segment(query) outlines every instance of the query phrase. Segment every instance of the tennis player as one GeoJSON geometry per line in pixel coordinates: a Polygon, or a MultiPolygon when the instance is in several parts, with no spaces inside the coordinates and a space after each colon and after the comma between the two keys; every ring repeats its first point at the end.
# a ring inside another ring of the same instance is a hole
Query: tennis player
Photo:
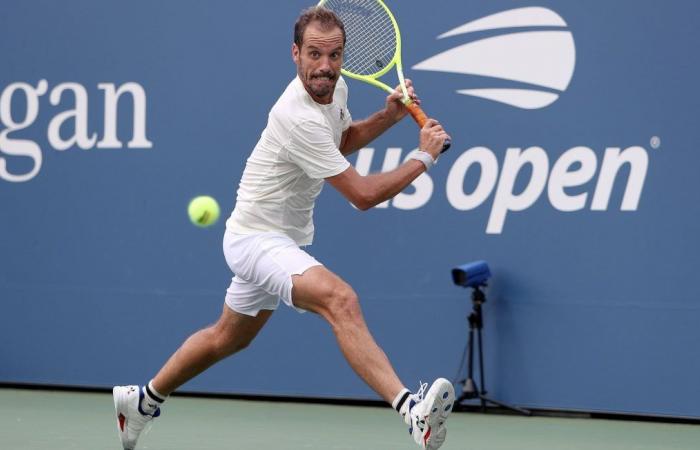
{"type": "MultiPolygon", "coordinates": [[[[292,55],[298,73],[272,108],[267,125],[248,160],[239,186],[235,208],[227,222],[223,245],[226,261],[235,275],[227,291],[222,314],[217,323],[190,336],[150,382],[143,386],[116,386],[113,391],[119,434],[124,449],[134,449],[143,427],[160,413],[160,407],[171,392],[215,363],[247,347],[282,301],[299,312],[310,311],[322,316],[332,327],[341,350],[354,371],[402,416],[415,442],[425,449],[439,449],[446,437],[445,421],[454,403],[454,388],[448,380],[438,378],[428,390],[426,383],[414,394],[403,385],[386,356],[374,340],[364,321],[357,296],[352,287],[301,248],[312,243],[314,232],[312,217],[315,202],[325,180],[358,208],[366,210],[393,197],[434,164],[448,135],[437,121],[431,119],[419,132],[419,151],[392,172],[361,176],[344,157],[366,145],[408,114],[399,89],[387,97],[385,107],[365,120],[353,121],[347,106],[348,88],[340,74],[345,38],[344,25],[333,13],[323,8],[314,7],[302,12],[295,25],[292,55]]],[[[413,88],[407,79],[410,95],[417,101],[413,88]]]]}

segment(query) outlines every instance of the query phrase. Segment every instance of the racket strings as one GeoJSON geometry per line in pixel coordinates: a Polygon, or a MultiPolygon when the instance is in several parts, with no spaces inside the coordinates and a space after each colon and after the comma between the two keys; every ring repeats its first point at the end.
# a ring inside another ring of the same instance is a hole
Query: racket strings
{"type": "Polygon", "coordinates": [[[397,42],[395,30],[392,20],[382,5],[375,0],[329,0],[322,5],[335,12],[344,23],[346,34],[346,44],[344,54],[343,68],[347,71],[360,75],[371,75],[380,72],[393,61],[396,52],[397,42]]]}

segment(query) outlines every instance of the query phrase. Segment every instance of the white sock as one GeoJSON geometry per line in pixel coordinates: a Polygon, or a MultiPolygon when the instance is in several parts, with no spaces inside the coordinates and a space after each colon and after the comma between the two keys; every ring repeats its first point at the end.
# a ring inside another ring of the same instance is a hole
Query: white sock
{"type": "Polygon", "coordinates": [[[399,392],[395,398],[392,403],[392,407],[402,416],[404,416],[408,408],[409,402],[409,398],[411,393],[408,389],[404,388],[399,392]]]}
{"type": "Polygon", "coordinates": [[[144,396],[141,402],[141,408],[145,413],[149,415],[153,415],[156,411],[163,403],[167,397],[159,393],[154,389],[152,380],[147,384],[149,385],[143,387],[142,389],[144,396]]]}

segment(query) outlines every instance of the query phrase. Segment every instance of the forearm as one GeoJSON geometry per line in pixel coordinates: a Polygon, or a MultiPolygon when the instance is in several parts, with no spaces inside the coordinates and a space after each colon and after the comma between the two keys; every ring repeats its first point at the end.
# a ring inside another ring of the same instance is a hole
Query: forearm
{"type": "Polygon", "coordinates": [[[360,121],[353,122],[346,132],[345,140],[342,142],[340,150],[343,155],[348,155],[364,147],[383,133],[397,122],[395,118],[387,114],[385,109],[375,113],[368,118],[360,121]]]}
{"type": "MultiPolygon", "coordinates": [[[[390,172],[361,176],[352,165],[339,174],[326,178],[329,183],[354,205],[361,210],[366,210],[383,202],[397,195],[421,174],[434,165],[443,147],[445,140],[449,138],[438,122],[429,118],[420,131],[419,151],[396,169],[390,172]]],[[[353,137],[346,139],[351,133],[344,136],[341,147],[348,152],[355,148],[360,148],[395,122],[379,114],[368,119],[370,126],[357,128],[365,131],[353,137]]],[[[400,115],[389,116],[399,119],[400,115]]]]}
{"type": "Polygon", "coordinates": [[[427,170],[422,162],[413,159],[406,162],[394,170],[388,172],[372,174],[363,177],[369,193],[363,205],[355,205],[362,209],[368,209],[394,197],[408,186],[414,180],[427,170]]]}

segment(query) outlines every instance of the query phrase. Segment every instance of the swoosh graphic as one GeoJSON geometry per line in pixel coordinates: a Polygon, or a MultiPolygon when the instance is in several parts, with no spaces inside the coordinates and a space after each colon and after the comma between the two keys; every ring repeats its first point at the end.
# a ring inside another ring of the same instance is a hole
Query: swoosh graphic
{"type": "Polygon", "coordinates": [[[575,48],[572,34],[568,31],[530,31],[497,36],[474,41],[448,50],[425,60],[413,66],[413,69],[467,74],[498,78],[526,83],[563,91],[567,88],[573,75],[575,63],[575,48]]]}
{"type": "Polygon", "coordinates": [[[551,92],[523,89],[464,89],[457,91],[458,93],[495,101],[524,109],[536,109],[545,107],[551,104],[557,100],[559,95],[551,92]]]}
{"type": "Polygon", "coordinates": [[[555,12],[546,8],[540,7],[525,7],[505,11],[490,15],[467,23],[444,33],[437,37],[438,39],[471,32],[516,27],[541,26],[559,26],[563,27],[567,26],[566,22],[555,12]]]}

